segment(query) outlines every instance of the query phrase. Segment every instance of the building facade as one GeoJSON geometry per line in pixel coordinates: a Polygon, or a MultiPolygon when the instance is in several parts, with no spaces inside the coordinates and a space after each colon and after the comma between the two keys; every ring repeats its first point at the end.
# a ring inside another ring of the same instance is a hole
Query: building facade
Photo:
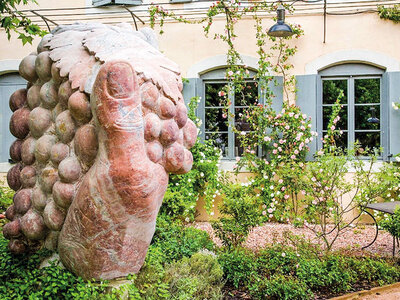
{"type": "MultiPolygon", "coordinates": [[[[333,102],[339,89],[344,91],[344,108],[341,114],[341,125],[343,133],[340,143],[344,148],[358,140],[363,147],[382,147],[381,160],[387,161],[400,152],[400,141],[398,133],[400,126],[400,114],[392,108],[392,102],[400,102],[400,25],[388,20],[380,19],[376,11],[377,4],[394,5],[400,1],[366,1],[328,0],[324,10],[324,1],[294,2],[295,12],[286,16],[287,22],[301,25],[304,35],[290,43],[299,50],[291,60],[294,67],[291,72],[297,77],[295,102],[312,120],[312,129],[323,135],[333,102]]],[[[158,36],[160,50],[181,67],[182,76],[187,79],[184,91],[185,99],[195,96],[202,97],[197,113],[203,122],[201,133],[203,138],[213,140],[223,153],[223,167],[229,170],[242,151],[231,128],[221,121],[222,108],[217,99],[217,92],[225,82],[226,55],[227,47],[222,41],[205,37],[202,24],[184,24],[167,19],[163,29],[165,33],[158,36]]],[[[76,22],[101,22],[111,24],[126,22],[138,27],[149,26],[149,8],[152,1],[142,0],[84,0],[62,1],[39,0],[37,5],[22,8],[33,20],[45,28],[47,23],[51,30],[58,24],[70,24],[76,22]]],[[[12,92],[24,85],[24,80],[18,76],[18,65],[22,58],[34,50],[40,39],[36,38],[33,45],[23,45],[14,35],[8,42],[5,33],[1,30],[0,59],[0,93],[1,97],[0,124],[0,173],[5,173],[11,165],[8,150],[13,138],[8,131],[8,122],[12,112],[8,107],[8,99],[12,92]]],[[[254,24],[252,17],[245,17],[236,24],[237,38],[234,43],[250,72],[258,70],[258,63],[254,24]]],[[[163,0],[156,3],[172,11],[195,19],[204,16],[206,9],[213,1],[163,0]]],[[[274,86],[275,97],[274,107],[279,110],[284,100],[282,87],[274,86]]],[[[236,99],[232,94],[232,113],[243,111],[248,103],[236,99]]],[[[225,20],[222,16],[216,18],[212,28],[212,33],[224,30],[225,20]]],[[[267,29],[274,24],[271,13],[263,15],[263,26],[267,29]]],[[[311,146],[309,158],[323,145],[318,139],[311,146]]],[[[249,80],[248,86],[255,98],[259,92],[254,84],[249,80]]]]}

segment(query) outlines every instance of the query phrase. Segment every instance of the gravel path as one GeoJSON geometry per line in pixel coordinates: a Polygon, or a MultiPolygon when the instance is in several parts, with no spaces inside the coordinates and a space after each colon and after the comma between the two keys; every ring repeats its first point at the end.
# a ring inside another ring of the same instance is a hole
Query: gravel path
{"type": "MultiPolygon", "coordinates": [[[[353,254],[360,255],[367,253],[374,254],[378,254],[384,256],[392,256],[392,251],[393,239],[391,235],[385,231],[380,230],[377,239],[373,245],[363,251],[362,252],[361,247],[368,245],[373,239],[375,235],[375,225],[358,225],[343,232],[334,243],[333,250],[347,250],[353,254]]],[[[266,223],[265,225],[254,228],[251,232],[245,244],[245,246],[251,249],[256,250],[265,246],[265,245],[279,243],[285,243],[285,239],[283,236],[284,231],[289,231],[294,234],[299,236],[303,236],[307,239],[315,243],[318,243],[313,232],[306,228],[296,228],[290,224],[266,223]]],[[[216,237],[209,222],[195,222],[191,226],[207,231],[217,245],[221,245],[221,241],[216,237]]]]}

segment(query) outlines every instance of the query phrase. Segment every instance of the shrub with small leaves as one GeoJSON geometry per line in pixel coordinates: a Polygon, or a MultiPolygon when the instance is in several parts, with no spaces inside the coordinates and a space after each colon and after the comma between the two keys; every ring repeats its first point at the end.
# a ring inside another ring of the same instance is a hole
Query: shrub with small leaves
{"type": "Polygon", "coordinates": [[[388,216],[380,221],[379,224],[383,229],[387,231],[393,236],[399,239],[400,235],[400,206],[397,206],[393,214],[389,216],[388,216]]]}
{"type": "Polygon", "coordinates": [[[279,275],[275,275],[268,279],[262,278],[257,281],[251,286],[250,291],[252,296],[256,299],[288,299],[305,300],[312,299],[313,295],[311,291],[304,282],[290,276],[279,275]]]}
{"type": "Polygon", "coordinates": [[[189,258],[186,257],[179,261],[168,266],[166,269],[165,281],[169,284],[169,290],[172,296],[176,299],[211,299],[222,299],[223,274],[222,268],[219,264],[215,255],[211,253],[203,252],[195,254],[189,258]],[[175,296],[179,294],[179,298],[175,296]]]}
{"type": "MultiPolygon", "coordinates": [[[[171,223],[169,220],[165,219],[161,216],[159,216],[155,233],[149,249],[149,253],[153,253],[159,257],[159,261],[163,264],[178,260],[184,257],[189,257],[195,253],[202,249],[213,250],[214,245],[210,238],[206,232],[192,227],[186,227],[178,223],[171,223]]],[[[149,259],[149,254],[148,254],[145,260],[149,259]]]]}
{"type": "Polygon", "coordinates": [[[14,191],[7,186],[6,185],[4,182],[0,181],[0,211],[5,211],[13,202],[14,191]]]}
{"type": "MultiPolygon", "coordinates": [[[[40,251],[32,255],[14,256],[8,250],[8,241],[2,237],[0,239],[0,298],[5,300],[8,299],[100,299],[105,296],[106,285],[102,284],[96,284],[88,282],[66,270],[61,268],[52,262],[50,266],[39,269],[39,265],[44,258],[49,256],[49,251],[40,251]]],[[[116,296],[112,298],[107,299],[117,299],[116,296]]]]}
{"type": "Polygon", "coordinates": [[[212,222],[212,226],[217,236],[221,239],[224,246],[233,247],[238,247],[245,241],[252,228],[261,224],[262,220],[261,206],[260,197],[257,196],[251,186],[243,183],[232,182],[228,177],[221,178],[222,186],[222,205],[220,205],[219,209],[222,215],[217,221],[212,222]]]}
{"type": "MultiPolygon", "coordinates": [[[[196,213],[196,205],[199,197],[204,197],[207,209],[211,209],[212,196],[219,187],[219,183],[218,179],[220,172],[218,168],[221,155],[221,151],[213,145],[211,141],[201,141],[199,137],[191,150],[193,157],[193,166],[191,171],[185,174],[179,175],[170,175],[168,188],[164,197],[163,204],[160,209],[160,214],[168,216],[172,221],[177,220],[188,222],[194,221],[196,213]]],[[[194,96],[189,104],[188,116],[197,124],[199,120],[194,114],[198,104],[198,98],[194,96]]]]}

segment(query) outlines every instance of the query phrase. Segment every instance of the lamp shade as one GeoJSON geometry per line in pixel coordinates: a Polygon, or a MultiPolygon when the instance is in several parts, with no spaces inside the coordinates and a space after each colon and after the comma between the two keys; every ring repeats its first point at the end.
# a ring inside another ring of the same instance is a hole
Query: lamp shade
{"type": "Polygon", "coordinates": [[[294,33],[290,26],[285,23],[285,11],[284,6],[280,5],[277,10],[277,23],[275,24],[269,29],[268,34],[269,36],[278,37],[287,37],[293,35],[294,33]]]}

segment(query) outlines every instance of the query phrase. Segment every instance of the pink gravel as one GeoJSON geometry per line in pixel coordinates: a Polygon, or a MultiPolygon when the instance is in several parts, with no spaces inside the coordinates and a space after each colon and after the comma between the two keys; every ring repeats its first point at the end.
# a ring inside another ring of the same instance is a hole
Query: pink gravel
{"type": "MultiPolygon", "coordinates": [[[[368,245],[374,238],[376,230],[374,225],[359,225],[348,229],[347,229],[338,237],[333,246],[333,250],[345,250],[357,255],[368,254],[377,254],[383,256],[392,256],[393,237],[385,231],[379,230],[377,239],[373,245],[362,251],[361,247],[368,245]]],[[[304,237],[305,239],[323,246],[321,242],[316,239],[314,234],[310,229],[304,228],[297,228],[290,224],[270,223],[266,223],[265,225],[254,228],[250,233],[246,241],[244,246],[253,250],[256,250],[268,245],[279,243],[288,244],[283,235],[284,231],[288,231],[295,235],[304,237]]],[[[215,243],[220,246],[222,243],[215,235],[210,223],[206,222],[196,222],[191,225],[197,228],[206,231],[215,243]]]]}

